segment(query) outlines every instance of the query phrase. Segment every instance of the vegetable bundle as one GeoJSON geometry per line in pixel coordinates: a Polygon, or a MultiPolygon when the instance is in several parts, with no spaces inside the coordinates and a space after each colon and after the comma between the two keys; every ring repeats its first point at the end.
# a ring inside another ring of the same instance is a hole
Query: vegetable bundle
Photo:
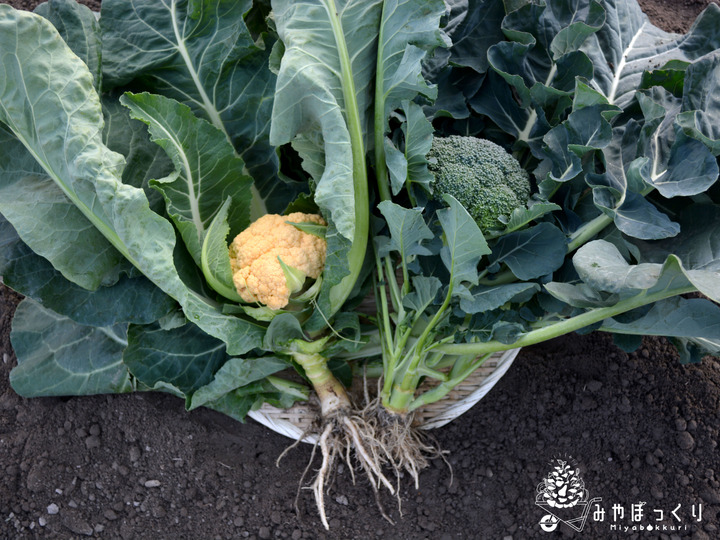
{"type": "Polygon", "coordinates": [[[13,320],[12,342],[19,361],[10,382],[22,396],[63,395],[160,390],[183,397],[189,410],[204,405],[240,419],[265,402],[284,408],[315,395],[319,400],[321,467],[312,487],[325,526],[323,495],[335,458],[353,454],[375,488],[394,490],[393,478],[405,470],[415,478],[429,457],[440,453],[412,428],[412,412],[445,396],[496,352],[533,344],[570,332],[599,330],[613,333],[618,345],[631,351],[645,334],[668,336],[686,362],[720,350],[720,195],[717,187],[720,119],[720,8],[711,3],[686,35],[669,34],[651,25],[635,2],[580,0],[525,1],[351,0],[196,1],[104,0],[99,18],[71,0],[50,0],[31,15],[0,4],[0,274],[7,285],[26,295],[13,320]],[[381,374],[377,395],[358,403],[347,393],[352,381],[374,371],[381,374]],[[361,308],[368,295],[376,302],[371,314],[361,308]],[[438,384],[419,389],[427,378],[438,384]]]}

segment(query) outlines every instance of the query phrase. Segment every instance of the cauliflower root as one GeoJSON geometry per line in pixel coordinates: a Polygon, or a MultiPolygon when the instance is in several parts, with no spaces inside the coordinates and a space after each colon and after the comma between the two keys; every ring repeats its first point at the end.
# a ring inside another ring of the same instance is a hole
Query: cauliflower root
{"type": "Polygon", "coordinates": [[[289,287],[279,259],[286,265],[302,272],[308,277],[316,279],[322,274],[326,256],[326,240],[300,230],[287,222],[326,224],[320,215],[296,212],[285,216],[274,214],[264,215],[235,237],[229,248],[233,282],[241,298],[247,303],[258,302],[274,310],[284,308],[288,303],[294,291],[289,287]]]}

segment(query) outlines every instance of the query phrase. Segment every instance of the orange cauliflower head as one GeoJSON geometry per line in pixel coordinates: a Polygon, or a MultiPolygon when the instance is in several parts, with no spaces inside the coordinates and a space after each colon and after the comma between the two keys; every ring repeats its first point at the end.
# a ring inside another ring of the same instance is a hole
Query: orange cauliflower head
{"type": "Polygon", "coordinates": [[[326,240],[302,231],[286,222],[326,224],[320,215],[296,212],[285,216],[274,214],[264,215],[235,237],[229,248],[234,284],[241,298],[247,302],[259,302],[272,309],[281,309],[287,305],[292,292],[288,286],[286,278],[278,258],[286,265],[302,272],[310,278],[317,279],[321,274],[325,265],[326,249],[326,240]]]}

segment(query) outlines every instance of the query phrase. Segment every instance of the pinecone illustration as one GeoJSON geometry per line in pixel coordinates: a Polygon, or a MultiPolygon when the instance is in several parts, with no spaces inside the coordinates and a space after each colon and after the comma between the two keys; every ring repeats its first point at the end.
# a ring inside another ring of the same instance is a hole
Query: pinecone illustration
{"type": "Polygon", "coordinates": [[[556,464],[553,469],[544,480],[543,498],[548,505],[559,508],[566,508],[574,506],[585,499],[585,490],[584,483],[580,476],[579,469],[573,468],[566,461],[558,459],[556,464]]]}

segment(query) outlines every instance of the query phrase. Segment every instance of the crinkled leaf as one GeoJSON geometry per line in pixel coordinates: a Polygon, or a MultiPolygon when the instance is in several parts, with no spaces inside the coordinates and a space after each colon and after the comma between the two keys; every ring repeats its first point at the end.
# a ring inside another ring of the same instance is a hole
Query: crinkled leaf
{"type": "Polygon", "coordinates": [[[143,324],[150,323],[169,313],[176,306],[174,301],[143,276],[129,277],[123,274],[116,283],[108,287],[100,287],[94,291],[89,291],[64,278],[48,261],[35,253],[21,241],[10,224],[0,214],[0,272],[6,285],[26,296],[33,298],[45,307],[82,325],[106,327],[125,322],[143,324]]]}
{"type": "Polygon", "coordinates": [[[678,257],[670,254],[663,263],[643,263],[632,265],[625,260],[614,245],[603,240],[595,240],[581,247],[572,259],[577,272],[584,283],[596,290],[618,294],[625,298],[640,294],[645,295],[652,293],[673,291],[684,292],[695,288],[714,301],[720,300],[720,272],[707,269],[685,269],[678,257]]]}
{"type": "Polygon", "coordinates": [[[163,148],[150,140],[147,125],[131,117],[127,108],[120,103],[116,94],[101,96],[105,124],[103,134],[103,142],[111,151],[124,155],[126,163],[122,173],[122,182],[143,189],[153,210],[162,215],[165,211],[165,204],[161,193],[157,190],[150,187],[150,180],[166,177],[171,174],[174,169],[174,165],[163,148]]]}
{"type": "Polygon", "coordinates": [[[122,362],[122,352],[126,345],[126,325],[117,325],[105,327],[95,327],[80,325],[47,309],[27,297],[19,305],[14,315],[11,337],[12,345],[18,359],[18,365],[10,372],[10,383],[16,392],[25,397],[83,395],[132,392],[135,388],[127,368],[122,362]]]}
{"type": "Polygon", "coordinates": [[[442,0],[384,0],[379,29],[378,41],[376,82],[375,107],[382,108],[385,125],[374,127],[386,131],[390,112],[400,107],[402,101],[415,99],[419,94],[434,100],[438,89],[427,84],[422,76],[422,64],[426,56],[436,48],[450,45],[447,37],[439,27],[441,17],[445,14],[446,6],[442,0]]]}
{"type": "Polygon", "coordinates": [[[249,225],[252,179],[243,173],[244,165],[222,132],[204,120],[197,118],[187,106],[159,95],[127,93],[121,97],[121,102],[130,109],[132,116],[148,125],[151,138],[165,150],[175,165],[175,171],[167,177],[152,182],[153,187],[161,191],[166,201],[167,209],[196,263],[201,265],[201,251],[206,234],[221,204],[229,198],[231,202],[227,210],[226,219],[233,234],[237,234],[249,225]]]}
{"type": "Polygon", "coordinates": [[[88,7],[72,0],[50,0],[37,6],[34,12],[48,19],[56,28],[63,39],[77,56],[81,58],[88,67],[93,76],[95,88],[101,88],[102,72],[101,66],[102,46],[99,24],[95,15],[88,7]]]}
{"type": "Polygon", "coordinates": [[[603,330],[617,333],[641,335],[660,335],[668,337],[688,337],[720,340],[720,308],[714,303],[704,299],[687,299],[680,297],[673,297],[653,304],[648,312],[631,322],[622,322],[612,319],[604,321],[603,330]]]}
{"type": "Polygon", "coordinates": [[[682,35],[666,32],[651,24],[637,2],[629,2],[625,0],[606,0],[603,4],[606,14],[606,23],[599,31],[589,37],[583,49],[591,59],[595,68],[592,85],[606,96],[610,103],[624,107],[629,104],[641,82],[643,72],[665,64],[671,60],[692,61],[720,48],[720,7],[711,4],[697,19],[687,34],[682,35]]]}
{"type": "Polygon", "coordinates": [[[47,260],[68,280],[85,289],[93,290],[104,284],[110,284],[117,280],[121,270],[127,266],[124,262],[122,256],[93,225],[63,192],[20,141],[2,125],[0,125],[0,147],[4,150],[0,154],[0,212],[11,223],[22,239],[33,251],[47,260]]]}
{"type": "Polygon", "coordinates": [[[639,243],[639,254],[645,262],[661,263],[672,253],[682,261],[684,267],[690,269],[720,271],[720,206],[707,204],[697,204],[689,207],[681,214],[679,220],[680,232],[677,236],[661,241],[639,243]]]}
{"type": "Polygon", "coordinates": [[[683,97],[683,112],[678,115],[677,121],[687,135],[695,138],[707,145],[715,156],[720,155],[720,52],[716,51],[706,57],[690,65],[685,73],[683,97]]]}
{"type": "Polygon", "coordinates": [[[355,210],[353,176],[354,171],[353,152],[362,152],[362,148],[352,148],[351,129],[360,129],[362,135],[368,133],[366,117],[373,93],[372,85],[377,59],[375,55],[382,4],[377,0],[363,2],[352,0],[337,3],[330,0],[316,0],[309,2],[276,1],[273,5],[276,25],[285,48],[281,62],[273,108],[270,141],[277,146],[293,142],[304,162],[303,167],[311,173],[316,184],[315,201],[330,217],[339,233],[347,239],[352,239],[355,226],[355,210]],[[354,85],[355,104],[345,102],[349,85],[354,85]],[[347,47],[348,58],[343,57],[343,45],[347,47]],[[353,117],[355,105],[359,118],[353,117]]]}

